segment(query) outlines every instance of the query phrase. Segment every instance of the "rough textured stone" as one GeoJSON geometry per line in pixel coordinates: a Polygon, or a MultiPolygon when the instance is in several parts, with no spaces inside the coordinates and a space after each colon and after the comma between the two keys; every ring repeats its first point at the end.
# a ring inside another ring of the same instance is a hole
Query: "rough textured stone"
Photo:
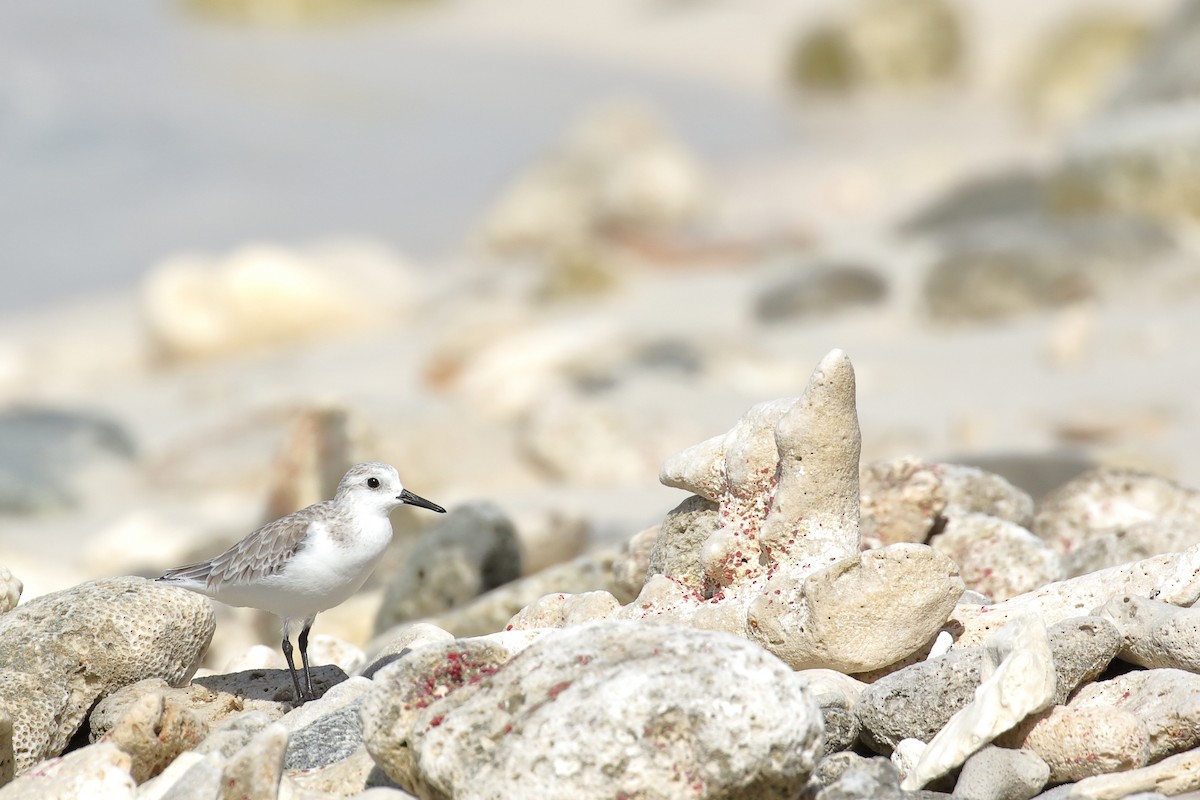
{"type": "Polygon", "coordinates": [[[607,592],[597,591],[573,594],[553,594],[544,596],[520,611],[509,622],[505,630],[515,630],[545,628],[559,628],[612,617],[620,607],[618,600],[607,592]]]}
{"type": "Polygon", "coordinates": [[[823,718],[825,733],[824,753],[828,755],[851,748],[858,740],[862,724],[853,709],[866,685],[851,677],[833,670],[822,669],[798,670],[797,675],[805,681],[816,700],[823,718]]]}
{"type": "MultiPolygon", "coordinates": [[[[908,738],[928,741],[947,724],[952,716],[971,702],[981,681],[982,648],[971,647],[953,650],[941,656],[909,666],[879,679],[865,688],[854,710],[864,726],[862,738],[872,748],[884,754],[890,753],[900,740],[908,738]]],[[[1113,625],[1098,617],[1079,617],[1056,624],[1048,632],[1056,675],[1054,701],[1061,703],[1082,684],[1100,674],[1114,657],[1120,645],[1119,634],[1113,625]]]]}
{"type": "Polygon", "coordinates": [[[1063,577],[1058,555],[1040,539],[1019,525],[999,518],[977,513],[968,513],[948,518],[943,532],[930,539],[930,545],[958,563],[965,586],[997,601],[1006,599],[1040,587],[1063,577]]]}
{"type": "Polygon", "coordinates": [[[1179,796],[1186,792],[1193,793],[1200,788],[1200,748],[1169,757],[1149,766],[1122,772],[1091,777],[1080,780],[1071,790],[1070,797],[1091,800],[1113,800],[1142,798],[1148,800],[1156,795],[1138,795],[1142,792],[1157,792],[1159,796],[1179,796]]]}
{"type": "Polygon", "coordinates": [[[603,591],[611,593],[623,603],[634,599],[626,594],[614,575],[613,564],[620,556],[619,548],[612,547],[597,550],[580,557],[494,589],[462,607],[442,613],[425,620],[458,636],[471,636],[491,633],[504,629],[510,619],[523,608],[548,594],[572,592],[603,591]]]}
{"type": "Polygon", "coordinates": [[[701,559],[704,542],[721,526],[717,502],[708,498],[693,494],[669,512],[662,523],[648,562],[647,577],[660,574],[667,576],[697,590],[701,590],[705,582],[705,574],[701,559]]]}
{"type": "Polygon", "coordinates": [[[246,746],[253,737],[277,720],[263,711],[248,711],[237,716],[231,717],[213,728],[209,735],[193,751],[201,755],[212,754],[219,757],[213,763],[222,763],[246,746]]]}
{"type": "Polygon", "coordinates": [[[972,755],[964,764],[954,788],[954,796],[963,800],[1030,800],[1046,786],[1050,776],[1049,766],[1034,752],[1027,750],[1017,750],[991,746],[987,746],[972,755]]]}
{"type": "Polygon", "coordinates": [[[1139,767],[1147,763],[1150,751],[1149,734],[1145,725],[1134,714],[1114,708],[1097,707],[1079,708],[1068,706],[1055,706],[1047,711],[1030,717],[997,741],[1004,746],[1031,750],[1044,760],[1050,769],[1050,782],[1057,783],[1073,781],[1090,776],[1139,767]]]}
{"type": "Polygon", "coordinates": [[[887,759],[879,758],[864,759],[856,757],[848,763],[838,765],[840,770],[835,777],[822,787],[816,796],[817,800],[903,800],[909,795],[900,789],[900,777],[896,769],[887,759]]]}
{"type": "Polygon", "coordinates": [[[475,502],[458,505],[426,531],[413,547],[400,571],[388,580],[384,598],[376,620],[376,632],[404,622],[440,613],[456,607],[521,575],[521,555],[514,525],[499,507],[489,502],[475,502]]]}
{"type": "MultiPolygon", "coordinates": [[[[36,720],[14,714],[15,738],[19,743],[18,770],[26,768],[31,762],[62,752],[96,700],[124,686],[149,677],[159,677],[176,686],[186,682],[195,671],[216,627],[210,602],[195,594],[130,577],[97,580],[39,598],[0,616],[0,669],[32,675],[41,685],[47,701],[35,705],[49,714],[36,720]],[[66,690],[67,700],[60,706],[57,692],[66,690]]],[[[0,697],[0,703],[12,710],[14,698],[0,697]]]]}
{"type": "Polygon", "coordinates": [[[1125,661],[1149,668],[1174,668],[1200,674],[1200,608],[1182,608],[1157,601],[1131,595],[1122,595],[1113,598],[1097,612],[1102,616],[1111,620],[1121,633],[1123,645],[1119,656],[1125,661]]]}
{"type": "Polygon", "coordinates": [[[369,696],[363,714],[368,749],[393,780],[425,797],[477,798],[517,794],[610,798],[620,792],[650,792],[659,797],[791,798],[804,786],[820,751],[820,713],[805,683],[780,661],[742,639],[722,633],[624,622],[603,622],[568,629],[545,636],[503,666],[466,660],[432,662],[429,647],[399,662],[378,677],[379,688],[369,696]],[[729,712],[713,715],[712,708],[727,708],[729,712]],[[577,735],[585,720],[587,737],[577,735]]]}
{"type": "Polygon", "coordinates": [[[358,674],[369,679],[381,669],[406,655],[427,645],[451,640],[455,638],[452,634],[434,625],[426,623],[416,623],[397,627],[380,635],[368,647],[368,661],[358,674]]]}
{"type": "Polygon", "coordinates": [[[969,756],[1032,713],[1044,709],[1053,702],[1056,677],[1048,633],[1043,623],[1034,615],[1016,618],[985,642],[981,673],[983,679],[972,702],[956,713],[928,744],[915,768],[903,779],[901,786],[907,790],[918,789],[962,764],[969,756]]]}
{"type": "Polygon", "coordinates": [[[4,800],[77,800],[82,797],[91,800],[133,800],[137,786],[129,771],[130,757],[114,745],[107,743],[98,743],[43,763],[36,769],[19,776],[2,789],[4,800]]]}
{"type": "Polygon", "coordinates": [[[1114,597],[1125,594],[1154,598],[1175,605],[1190,606],[1200,598],[1200,544],[1178,553],[1164,554],[1130,564],[1115,567],[1049,584],[1041,588],[996,604],[979,606],[960,604],[952,614],[950,626],[957,634],[955,647],[975,644],[1000,627],[1014,614],[1033,612],[1039,615],[1049,624],[1090,612],[1114,597]]]}
{"type": "Polygon", "coordinates": [[[652,526],[637,533],[623,544],[619,556],[614,560],[613,567],[614,579],[628,596],[636,596],[644,584],[650,569],[650,562],[659,536],[660,526],[652,526]]]}
{"type": "Polygon", "coordinates": [[[12,719],[6,710],[0,708],[0,788],[9,783],[15,775],[15,762],[12,719]]]}
{"type": "Polygon", "coordinates": [[[867,542],[886,544],[905,541],[922,543],[943,526],[948,518],[970,514],[984,514],[1024,526],[1029,524],[1033,511],[1033,502],[1029,495],[1000,476],[974,467],[952,464],[924,462],[910,457],[873,462],[863,467],[861,478],[862,535],[867,542]]]}
{"type": "MultiPolygon", "coordinates": [[[[279,708],[276,704],[295,704],[294,689],[288,670],[252,669],[234,673],[208,675],[194,679],[193,684],[215,693],[232,695],[240,700],[244,708],[264,708],[274,711],[279,708]]],[[[347,679],[347,674],[335,665],[325,665],[311,667],[311,675],[315,694],[319,697],[331,687],[347,679]]]]}
{"type": "Polygon", "coordinates": [[[131,757],[130,773],[139,784],[159,774],[181,753],[197,746],[207,734],[207,724],[179,701],[160,694],[145,694],[129,708],[104,735],[101,740],[113,743],[131,757]]]}
{"type": "Polygon", "coordinates": [[[23,583],[11,573],[7,567],[0,566],[0,614],[9,611],[17,606],[23,589],[23,583]]]}
{"type": "Polygon", "coordinates": [[[222,771],[221,780],[223,800],[234,800],[266,798],[276,798],[283,773],[284,758],[288,742],[288,732],[280,723],[273,723],[258,733],[239,751],[229,758],[222,771]]]}
{"type": "Polygon", "coordinates": [[[285,758],[285,769],[313,769],[331,764],[351,755],[362,746],[362,725],[359,713],[365,695],[372,687],[371,680],[361,677],[355,677],[335,686],[318,700],[307,703],[284,716],[280,722],[290,734],[285,758]]]}
{"type": "Polygon", "coordinates": [[[1142,471],[1114,468],[1098,468],[1081,475],[1048,495],[1039,505],[1032,527],[1033,532],[1061,554],[1066,576],[1074,576],[1187,548],[1200,543],[1200,494],[1163,477],[1142,471]]]}
{"type": "Polygon", "coordinates": [[[1107,708],[1128,711],[1144,723],[1149,734],[1149,759],[1153,761],[1197,746],[1200,742],[1200,675],[1173,669],[1155,669],[1127,673],[1106,681],[1098,682],[1082,687],[1069,703],[1070,708],[1107,708]]]}

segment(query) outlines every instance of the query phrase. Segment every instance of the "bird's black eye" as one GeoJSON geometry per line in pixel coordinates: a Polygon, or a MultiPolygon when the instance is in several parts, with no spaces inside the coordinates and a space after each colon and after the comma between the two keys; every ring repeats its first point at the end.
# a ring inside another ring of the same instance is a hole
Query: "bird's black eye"
{"type": "Polygon", "coordinates": [[[369,477],[366,482],[368,487],[374,489],[379,488],[380,482],[378,478],[374,477],[369,477]]]}

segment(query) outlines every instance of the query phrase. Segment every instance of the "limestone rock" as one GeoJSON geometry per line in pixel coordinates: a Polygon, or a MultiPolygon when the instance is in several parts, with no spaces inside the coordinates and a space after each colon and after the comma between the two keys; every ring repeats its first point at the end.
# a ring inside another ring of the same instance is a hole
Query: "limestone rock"
{"type": "Polygon", "coordinates": [[[506,630],[526,630],[542,628],[559,628],[612,617],[620,607],[619,601],[608,592],[597,591],[573,594],[553,594],[544,596],[520,611],[507,623],[506,630]]]}
{"type": "Polygon", "coordinates": [[[489,502],[459,504],[425,532],[414,546],[399,573],[390,579],[376,622],[376,630],[380,631],[401,623],[452,609],[494,588],[521,576],[521,557],[514,526],[500,508],[489,502]]]}
{"type": "Polygon", "coordinates": [[[1082,687],[1070,701],[1068,707],[1076,709],[1097,708],[1115,709],[1132,713],[1144,724],[1149,735],[1149,760],[1153,761],[1197,746],[1200,742],[1200,675],[1173,669],[1153,669],[1127,673],[1111,679],[1082,687]]]}
{"type": "Polygon", "coordinates": [[[9,611],[16,607],[24,587],[22,582],[12,574],[8,567],[0,566],[0,614],[9,611]]]}
{"type": "Polygon", "coordinates": [[[1111,620],[1121,632],[1123,644],[1120,656],[1124,661],[1150,668],[1174,668],[1200,674],[1200,608],[1181,608],[1169,604],[1132,595],[1123,595],[1113,598],[1098,611],[1100,615],[1111,620]]]}
{"type": "Polygon", "coordinates": [[[636,596],[644,584],[650,568],[650,562],[659,536],[660,526],[653,526],[639,532],[625,542],[618,557],[613,564],[614,579],[629,596],[636,596]]]}
{"type": "Polygon", "coordinates": [[[283,773],[284,759],[288,741],[287,729],[279,723],[273,723],[258,733],[239,751],[226,762],[221,774],[222,796],[225,800],[272,798],[277,796],[283,773]]]}
{"type": "Polygon", "coordinates": [[[141,290],[142,311],[152,347],[165,359],[178,360],[214,357],[307,339],[321,333],[358,329],[388,318],[404,308],[412,293],[404,268],[392,254],[378,246],[346,242],[297,251],[264,244],[249,245],[219,259],[200,255],[175,256],[153,266],[141,290]]]}
{"type": "Polygon", "coordinates": [[[625,593],[615,577],[613,570],[614,562],[621,557],[619,548],[607,547],[592,551],[575,559],[496,588],[462,607],[430,617],[426,621],[459,636],[481,635],[503,630],[513,616],[530,604],[550,593],[606,591],[624,603],[634,599],[625,593]]]}
{"type": "Polygon", "coordinates": [[[5,800],[75,800],[82,798],[101,800],[133,800],[137,786],[129,771],[131,758],[113,744],[98,743],[40,764],[38,768],[17,777],[1,791],[5,800]]]}
{"type": "MultiPolygon", "coordinates": [[[[219,695],[232,695],[240,701],[243,708],[266,709],[279,713],[283,704],[295,704],[294,688],[289,672],[285,669],[276,670],[252,669],[234,673],[208,675],[194,679],[193,684],[219,695]]],[[[348,675],[335,665],[311,666],[311,675],[315,694],[319,697],[331,687],[345,680],[348,675]]]]}
{"type": "Polygon", "coordinates": [[[855,707],[866,685],[862,682],[834,670],[822,669],[797,670],[797,675],[805,681],[816,700],[822,715],[825,733],[824,752],[827,756],[837,752],[850,749],[858,740],[861,730],[861,721],[855,713],[855,707]]]}
{"type": "MultiPolygon", "coordinates": [[[[46,714],[37,720],[14,714],[14,735],[19,744],[18,769],[62,751],[97,700],[122,687],[148,677],[158,677],[178,686],[193,675],[214,631],[216,622],[208,600],[189,592],[130,577],[97,580],[39,598],[0,616],[0,670],[23,673],[42,685],[45,701],[34,704],[46,714]],[[58,692],[66,691],[66,702],[60,704],[58,692]]],[[[26,703],[25,695],[0,697],[0,703],[12,711],[14,703],[26,703]]]]}
{"type": "Polygon", "coordinates": [[[160,694],[145,694],[134,703],[101,739],[116,745],[131,758],[130,773],[136,782],[140,784],[159,774],[181,753],[197,746],[207,734],[207,725],[179,701],[160,694]]]}
{"type": "Polygon", "coordinates": [[[1189,792],[1192,797],[1200,786],[1200,750],[1190,750],[1164,759],[1152,765],[1128,771],[1090,777],[1079,781],[1071,790],[1070,797],[1091,800],[1117,800],[1138,797],[1140,792],[1156,792],[1168,797],[1179,796],[1189,792]]]}
{"type": "Polygon", "coordinates": [[[1139,767],[1148,762],[1150,753],[1149,734],[1145,725],[1132,713],[1115,708],[1097,707],[1078,708],[1070,706],[1055,706],[1046,712],[1029,718],[999,740],[1005,746],[1024,748],[1034,752],[1050,767],[1050,782],[1057,783],[1073,781],[1090,776],[1139,767]]]}
{"type": "Polygon", "coordinates": [[[1067,576],[1074,576],[1164,553],[1186,549],[1200,542],[1200,493],[1154,474],[1126,469],[1101,468],[1087,472],[1043,498],[1034,520],[1033,531],[1062,555],[1067,576]]]}
{"type": "Polygon", "coordinates": [[[983,594],[995,601],[1001,601],[1040,587],[1063,577],[1059,556],[1040,539],[1021,526],[996,517],[977,513],[949,516],[943,532],[930,539],[930,546],[953,559],[958,566],[966,587],[983,594]]]}
{"type": "Polygon", "coordinates": [[[1181,552],[1159,555],[1140,561],[1056,582],[996,604],[978,606],[961,604],[955,608],[950,622],[958,631],[955,647],[975,644],[1000,627],[1014,614],[1031,612],[1039,615],[1049,624],[1098,608],[1115,596],[1126,594],[1153,598],[1175,605],[1190,606],[1200,598],[1200,544],[1181,552]]]}
{"type": "Polygon", "coordinates": [[[1015,750],[988,745],[969,757],[963,766],[954,788],[954,796],[963,800],[1030,800],[1046,786],[1050,776],[1049,766],[1034,752],[1027,750],[1015,750]]]}
{"type": "Polygon", "coordinates": [[[218,798],[221,793],[220,779],[222,760],[216,755],[201,755],[191,750],[180,754],[159,775],[140,785],[137,790],[137,800],[184,800],[218,798]]]}
{"type": "Polygon", "coordinates": [[[455,797],[461,800],[515,794],[610,798],[621,791],[663,797],[792,798],[802,789],[821,751],[821,715],[805,683],[783,663],[743,639],[718,632],[626,622],[601,622],[567,629],[544,636],[503,666],[444,661],[438,666],[425,660],[429,647],[395,664],[379,677],[363,711],[367,746],[385,771],[403,787],[424,797],[455,797]],[[586,720],[587,736],[579,736],[579,725],[586,720]],[[729,713],[713,714],[712,708],[727,708],[729,713]]]}
{"type": "Polygon", "coordinates": [[[862,533],[864,540],[884,544],[899,542],[924,542],[950,518],[974,513],[983,514],[1023,526],[1028,525],[1033,513],[1033,502],[1029,495],[998,475],[973,467],[954,464],[932,463],[909,458],[873,462],[864,466],[861,474],[862,533]]]}
{"type": "Polygon", "coordinates": [[[454,635],[436,626],[426,623],[416,623],[406,626],[398,626],[379,636],[369,646],[368,662],[358,674],[369,679],[382,668],[415,650],[427,645],[454,639],[454,635]]]}
{"type": "Polygon", "coordinates": [[[1016,618],[985,642],[981,674],[983,678],[972,702],[956,713],[929,743],[915,768],[902,782],[902,788],[909,790],[917,789],[961,764],[973,753],[1019,722],[1031,713],[1042,710],[1053,702],[1056,677],[1048,634],[1042,622],[1032,615],[1016,618]]]}
{"type": "MultiPolygon", "coordinates": [[[[904,668],[877,680],[865,688],[855,709],[863,725],[863,741],[878,752],[887,753],[901,740],[908,738],[928,741],[947,724],[951,717],[971,702],[982,679],[983,650],[977,646],[957,649],[904,668]]],[[[1120,648],[1120,634],[1108,621],[1097,617],[1078,617],[1052,625],[1048,632],[1055,673],[1055,702],[1064,702],[1077,687],[1101,674],[1120,648]]]]}

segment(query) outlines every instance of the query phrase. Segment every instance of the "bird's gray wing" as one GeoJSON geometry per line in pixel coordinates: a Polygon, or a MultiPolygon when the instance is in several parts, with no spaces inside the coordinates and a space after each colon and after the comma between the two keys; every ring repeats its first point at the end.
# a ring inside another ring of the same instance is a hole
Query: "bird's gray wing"
{"type": "Polygon", "coordinates": [[[255,580],[279,572],[291,558],[303,548],[312,522],[319,517],[315,512],[318,506],[312,506],[259,528],[221,554],[210,560],[167,571],[160,580],[204,583],[210,591],[223,586],[251,583],[255,580]]]}

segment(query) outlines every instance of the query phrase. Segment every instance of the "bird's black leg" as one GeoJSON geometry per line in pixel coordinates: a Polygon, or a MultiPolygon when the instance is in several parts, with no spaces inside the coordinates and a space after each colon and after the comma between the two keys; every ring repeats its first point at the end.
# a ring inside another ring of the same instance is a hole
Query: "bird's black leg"
{"type": "MultiPolygon", "coordinates": [[[[306,699],[301,691],[298,675],[294,665],[293,656],[293,647],[288,637],[285,632],[282,642],[282,649],[294,684],[296,701],[301,703],[306,699]]],[[[302,656],[303,654],[303,645],[302,647],[302,656]]],[[[302,637],[301,641],[305,641],[302,637]]]]}
{"type": "Polygon", "coordinates": [[[315,618],[310,618],[305,621],[304,626],[299,635],[298,640],[305,676],[307,688],[307,699],[316,699],[312,684],[309,661],[307,653],[308,639],[308,635],[315,618]]]}

